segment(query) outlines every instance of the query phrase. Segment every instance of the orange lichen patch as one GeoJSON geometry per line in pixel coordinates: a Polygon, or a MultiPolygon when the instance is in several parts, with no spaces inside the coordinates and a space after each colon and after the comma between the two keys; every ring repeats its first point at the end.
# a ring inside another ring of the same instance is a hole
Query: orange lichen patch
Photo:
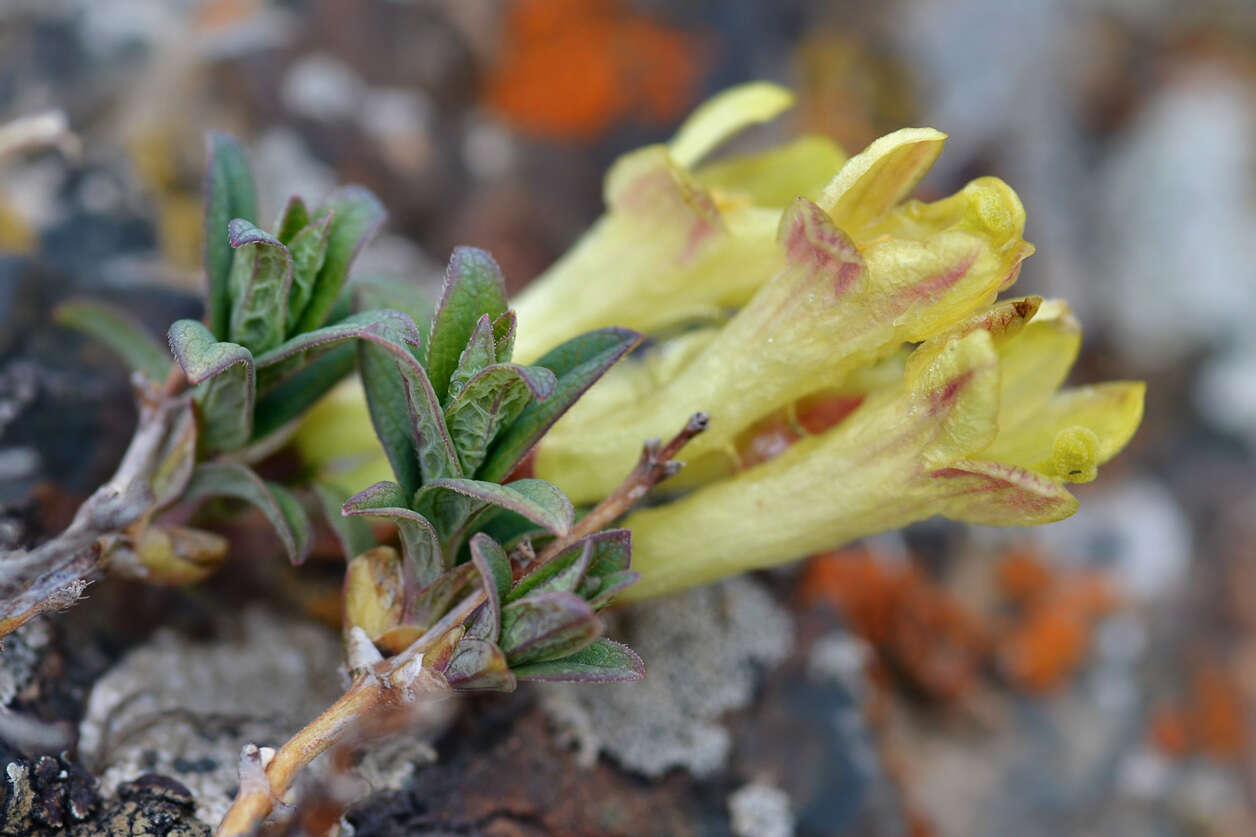
{"type": "Polygon", "coordinates": [[[1149,726],[1149,738],[1152,746],[1166,756],[1173,759],[1181,759],[1190,755],[1196,749],[1191,728],[1191,719],[1182,707],[1170,705],[1159,708],[1152,714],[1149,726]]]}
{"type": "Polygon", "coordinates": [[[1024,547],[1014,547],[1000,558],[995,569],[997,589],[1014,609],[1014,615],[997,642],[995,658],[999,669],[1014,687],[1033,693],[1046,693],[1061,687],[1084,663],[1091,641],[1095,622],[1118,607],[1119,599],[1111,583],[1103,574],[1091,571],[1058,571],[1051,568],[1040,553],[1024,547]]]}
{"type": "Polygon", "coordinates": [[[1183,700],[1163,705],[1151,717],[1148,734],[1151,744],[1167,756],[1178,759],[1201,753],[1224,764],[1240,759],[1246,750],[1247,735],[1244,706],[1238,683],[1231,673],[1215,663],[1204,663],[1196,668],[1191,677],[1189,690],[1183,700]]]}
{"type": "Polygon", "coordinates": [[[957,698],[972,691],[987,648],[985,633],[976,617],[911,565],[890,562],[861,548],[820,555],[810,561],[800,584],[800,595],[805,603],[825,603],[840,609],[854,631],[876,648],[879,654],[927,694],[944,699],[957,698]]]}
{"type": "Polygon", "coordinates": [[[1024,604],[1043,595],[1054,582],[1053,574],[1038,554],[1032,552],[1018,549],[1005,554],[999,561],[996,568],[996,579],[999,591],[1005,597],[1019,604],[1024,604]]]}
{"type": "Polygon", "coordinates": [[[1230,673],[1215,665],[1202,665],[1192,677],[1192,715],[1193,727],[1201,750],[1214,759],[1225,762],[1237,760],[1245,752],[1246,734],[1245,714],[1239,687],[1230,673]]]}
{"type": "Polygon", "coordinates": [[[1053,603],[1047,606],[1037,607],[1013,630],[1001,638],[998,644],[997,657],[1000,668],[1013,684],[1025,691],[1039,693],[1051,691],[1062,685],[1080,666],[1084,660],[1089,644],[1091,632],[1088,620],[1065,607],[1053,603]]]}
{"type": "Polygon", "coordinates": [[[503,41],[497,63],[488,73],[484,93],[487,104],[518,129],[541,136],[563,140],[591,140],[605,133],[614,123],[628,117],[655,123],[671,122],[678,118],[695,98],[700,67],[700,48],[690,37],[659,22],[638,15],[619,0],[514,0],[506,16],[503,41]]]}

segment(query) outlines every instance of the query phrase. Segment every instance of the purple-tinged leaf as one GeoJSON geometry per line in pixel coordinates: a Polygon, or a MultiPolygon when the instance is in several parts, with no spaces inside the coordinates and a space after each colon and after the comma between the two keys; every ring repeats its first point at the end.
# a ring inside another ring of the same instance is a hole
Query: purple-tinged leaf
{"type": "Polygon", "coordinates": [[[445,403],[451,378],[481,316],[487,315],[491,322],[501,316],[507,309],[504,279],[497,264],[487,252],[472,247],[459,247],[454,250],[447,268],[441,299],[433,319],[427,349],[427,369],[438,402],[445,403]]]}
{"type": "Polygon", "coordinates": [[[587,538],[573,544],[545,563],[535,568],[518,580],[506,597],[506,602],[514,602],[535,591],[575,593],[588,570],[593,553],[593,542],[587,538]]]}
{"type": "Polygon", "coordinates": [[[503,607],[500,645],[512,667],[551,660],[570,655],[587,646],[602,635],[603,626],[594,612],[584,600],[570,593],[556,592],[538,592],[503,607]]]}
{"type": "Polygon", "coordinates": [[[294,327],[295,332],[310,331],[323,325],[347,279],[352,262],[360,251],[375,235],[386,219],[386,212],[376,197],[365,188],[358,186],[348,186],[334,191],[315,214],[317,218],[329,211],[334,214],[324,260],[314,282],[309,300],[294,327]]]}
{"type": "Polygon", "coordinates": [[[446,423],[464,474],[473,474],[483,461],[491,441],[505,428],[510,426],[531,401],[548,397],[553,391],[555,384],[553,373],[541,367],[527,367],[510,364],[494,364],[477,373],[447,406],[445,413],[446,423]]]}
{"type": "Polygon", "coordinates": [[[495,640],[500,632],[500,619],[502,598],[509,592],[513,579],[510,561],[503,549],[487,535],[477,534],[470,539],[470,551],[473,564],[479,572],[487,597],[482,613],[476,619],[470,631],[475,635],[495,640]]]}
{"type": "Polygon", "coordinates": [[[626,529],[600,531],[589,538],[593,545],[593,554],[587,575],[592,576],[605,576],[628,569],[630,565],[631,549],[631,531],[626,529]]]}
{"type": "Polygon", "coordinates": [[[550,483],[535,479],[518,480],[507,485],[467,479],[444,479],[434,481],[423,486],[415,497],[414,507],[426,514],[430,512],[431,518],[444,535],[451,536],[466,525],[471,518],[490,506],[495,506],[534,522],[553,534],[564,535],[569,532],[575,514],[570,502],[562,492],[550,483]]]}
{"type": "Polygon", "coordinates": [[[602,637],[578,652],[559,659],[516,667],[513,671],[519,680],[557,681],[593,683],[606,682],[624,682],[640,680],[645,677],[645,666],[640,657],[627,646],[602,637]]]}
{"type": "Polygon", "coordinates": [[[549,369],[557,377],[553,393],[543,401],[535,401],[526,406],[514,422],[499,435],[492,445],[478,475],[485,480],[499,481],[507,477],[549,429],[585,391],[615,363],[643,339],[637,332],[618,328],[608,328],[590,332],[570,340],[548,353],[533,365],[549,369]]]}
{"type": "Polygon", "coordinates": [[[423,482],[428,483],[438,479],[461,477],[463,473],[439,403],[425,370],[418,363],[412,361],[397,363],[410,421],[410,429],[423,482]]]}
{"type": "Polygon", "coordinates": [[[341,509],[345,516],[375,516],[387,519],[397,527],[404,557],[417,590],[432,584],[446,569],[436,532],[426,518],[409,508],[402,487],[392,482],[378,482],[347,499],[341,509]]]}
{"type": "Polygon", "coordinates": [[[128,313],[105,303],[84,299],[70,299],[56,306],[53,312],[53,319],[58,325],[69,328],[94,338],[119,357],[132,369],[141,372],[152,381],[161,382],[171,369],[171,357],[162,345],[155,339],[128,313]]]}
{"type": "Polygon", "coordinates": [[[490,641],[465,636],[457,646],[443,673],[450,686],[460,692],[483,691],[513,691],[516,685],[515,677],[510,670],[503,652],[490,641]]]}
{"type": "Polygon", "coordinates": [[[228,242],[235,252],[228,284],[231,300],[229,331],[230,340],[261,354],[281,344],[284,339],[288,296],[292,281],[293,269],[291,254],[280,241],[248,221],[236,218],[228,224],[228,242]]]}
{"type": "Polygon", "coordinates": [[[444,403],[447,404],[461,393],[469,381],[480,371],[494,363],[495,359],[495,344],[492,324],[487,314],[479,319],[461,354],[457,365],[451,376],[444,403]]]}
{"type": "Polygon", "coordinates": [[[405,623],[427,629],[436,623],[461,598],[471,592],[477,579],[478,571],[471,563],[465,563],[447,571],[421,590],[406,605],[404,619],[405,623]]]}
{"type": "Polygon", "coordinates": [[[252,354],[243,346],[227,342],[218,342],[207,328],[196,320],[180,320],[172,324],[169,334],[171,350],[189,382],[196,387],[194,394],[202,417],[200,445],[211,452],[234,450],[248,443],[252,432],[255,374],[252,354]]]}
{"type": "Polygon", "coordinates": [[[298,500],[283,487],[263,480],[247,467],[236,463],[203,463],[195,469],[184,491],[184,497],[190,501],[211,496],[230,497],[246,501],[260,510],[270,523],[282,543],[290,561],[295,564],[302,563],[308,553],[311,537],[309,521],[298,500]]]}
{"type": "Polygon", "coordinates": [[[291,286],[288,294],[285,324],[285,337],[296,333],[296,325],[312,296],[315,282],[324,262],[328,248],[333,220],[333,212],[328,210],[296,234],[287,244],[292,257],[293,271],[291,286]]]}
{"type": "Polygon", "coordinates": [[[247,157],[237,141],[226,134],[210,133],[207,138],[207,166],[203,190],[205,197],[204,222],[204,261],[207,278],[212,333],[223,338],[228,335],[231,306],[229,279],[232,269],[234,250],[228,242],[228,223],[236,217],[255,223],[257,216],[257,200],[247,157]]]}
{"type": "Polygon", "coordinates": [[[255,357],[258,391],[266,392],[307,365],[316,357],[348,341],[359,340],[375,343],[401,359],[409,357],[410,347],[417,344],[420,332],[407,315],[393,310],[374,310],[352,315],[335,324],[298,335],[269,351],[255,357]]]}
{"type": "Polygon", "coordinates": [[[630,570],[616,571],[600,577],[589,576],[592,578],[599,578],[600,584],[597,590],[589,594],[586,599],[594,610],[599,610],[609,605],[619,593],[636,583],[641,576],[638,572],[630,570]]]}

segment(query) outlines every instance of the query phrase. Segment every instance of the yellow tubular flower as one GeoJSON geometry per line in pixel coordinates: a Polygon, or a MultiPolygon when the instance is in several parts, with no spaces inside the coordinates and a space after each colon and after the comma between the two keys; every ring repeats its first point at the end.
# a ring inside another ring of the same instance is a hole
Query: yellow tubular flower
{"type": "Polygon", "coordinates": [[[1035,525],[1072,515],[1077,503],[1063,483],[1087,479],[1129,440],[1141,420],[1144,388],[1142,382],[1119,382],[1056,392],[1061,347],[1065,355],[1077,333],[1063,304],[1016,300],[999,304],[963,326],[925,342],[910,356],[902,382],[870,396],[854,414],[832,429],[802,440],[774,459],[707,486],[673,503],[633,513],[624,524],[633,532],[633,565],[643,578],[623,595],[629,600],[658,595],[750,569],[764,567],[936,515],[984,525],[1035,525]],[[1039,377],[1009,377],[1029,366],[1039,367],[1039,377]]]}

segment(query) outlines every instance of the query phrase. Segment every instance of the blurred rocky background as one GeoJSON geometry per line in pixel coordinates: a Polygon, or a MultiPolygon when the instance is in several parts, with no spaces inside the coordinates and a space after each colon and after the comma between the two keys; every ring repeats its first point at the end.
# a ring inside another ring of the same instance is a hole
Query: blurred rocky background
{"type": "MultiPolygon", "coordinates": [[[[203,132],[230,130],[253,151],[265,215],[293,192],[316,199],[336,182],[361,181],[380,195],[392,219],[360,269],[431,282],[455,243],[491,249],[516,290],[551,263],[601,211],[601,173],[620,152],[664,138],[702,97],[737,81],[768,77],[796,88],[801,103],[777,130],[826,131],[851,152],[903,125],[935,125],[952,138],[921,194],[935,197],[987,172],[1009,180],[1025,201],[1037,254],[1025,264],[1018,291],[1067,296],[1087,328],[1077,381],[1141,376],[1149,381],[1148,415],[1130,450],[1087,487],[1076,518],[1034,531],[982,531],[934,521],[781,570],[624,612],[617,627],[646,658],[652,679],[626,687],[525,689],[511,697],[475,699],[428,731],[437,759],[417,744],[383,756],[365,774],[376,790],[348,816],[358,834],[1236,835],[1256,833],[1256,149],[1256,7],[1248,0],[1047,2],[1024,0],[0,0],[0,122],[59,109],[80,141],[0,158],[0,543],[29,543],[55,531],[120,457],[134,417],[126,378],[98,349],[48,324],[52,304],[84,291],[121,301],[159,333],[170,320],[198,312],[203,132]]],[[[336,622],[335,560],[292,574],[246,519],[231,566],[201,590],[157,591],[114,582],[93,585],[85,605],[25,630],[0,652],[0,754],[7,765],[3,833],[106,833],[124,810],[201,833],[234,790],[233,746],[294,727],[335,687],[337,640],[309,617],[336,622]],[[235,678],[203,675],[224,659],[242,660],[235,678]],[[169,679],[173,670],[199,697],[182,704],[169,679]],[[243,604],[262,596],[271,614],[241,616],[243,604]],[[266,699],[248,696],[270,677],[266,699]]]]}

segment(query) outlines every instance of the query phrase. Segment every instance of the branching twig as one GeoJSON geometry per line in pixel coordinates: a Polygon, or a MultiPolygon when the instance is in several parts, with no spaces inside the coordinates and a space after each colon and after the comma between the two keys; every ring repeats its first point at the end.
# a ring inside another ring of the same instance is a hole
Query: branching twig
{"type": "Polygon", "coordinates": [[[656,485],[674,475],[683,467],[683,463],[672,459],[686,443],[707,428],[709,419],[706,413],[699,412],[692,415],[681,430],[664,445],[658,438],[645,442],[640,459],[634,469],[616,489],[577,523],[569,534],[555,539],[537,556],[536,565],[543,564],[573,543],[604,528],[623,515],[656,485]]]}
{"type": "Polygon", "coordinates": [[[6,635],[39,613],[68,606],[78,597],[98,568],[99,560],[97,540],[103,536],[123,529],[140,519],[153,506],[151,480],[171,432],[188,406],[187,398],[167,395],[154,400],[143,395],[141,399],[139,424],[119,467],[112,478],[92,494],[80,507],[69,527],[60,535],[32,550],[0,554],[0,637],[6,635]]]}
{"type": "MultiPolygon", "coordinates": [[[[251,744],[242,751],[240,791],[215,833],[219,837],[250,837],[288,792],[301,769],[324,752],[360,732],[377,715],[425,700],[450,694],[442,676],[423,667],[423,655],[464,622],[486,601],[487,593],[481,589],[463,599],[401,653],[389,659],[375,661],[359,673],[350,689],[332,706],[271,755],[251,744]]],[[[561,551],[567,544],[598,531],[618,518],[658,483],[676,473],[683,464],[672,460],[683,445],[707,427],[707,415],[699,412],[691,417],[682,430],[666,444],[654,439],[645,444],[639,463],[616,490],[578,523],[569,535],[550,544],[537,560],[544,561],[561,551]]],[[[355,666],[369,656],[357,651],[355,666]]]]}

